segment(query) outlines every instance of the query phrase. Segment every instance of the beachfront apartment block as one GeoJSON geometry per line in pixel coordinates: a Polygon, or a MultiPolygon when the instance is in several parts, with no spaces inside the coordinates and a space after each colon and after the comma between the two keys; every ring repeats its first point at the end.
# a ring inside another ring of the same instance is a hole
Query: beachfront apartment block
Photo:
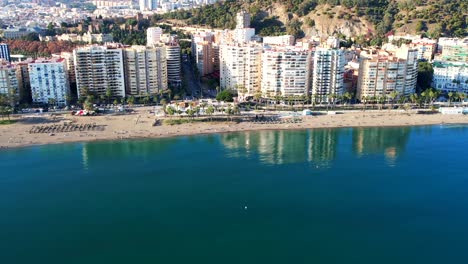
{"type": "Polygon", "coordinates": [[[256,43],[233,43],[229,44],[221,44],[219,53],[220,63],[220,85],[222,89],[230,89],[235,90],[244,95],[253,95],[257,92],[260,92],[261,84],[261,71],[262,53],[263,49],[261,45],[256,43]]]}
{"type": "Polygon", "coordinates": [[[357,97],[360,101],[366,98],[373,98],[384,97],[389,98],[394,91],[400,96],[407,96],[415,92],[417,77],[417,61],[418,49],[402,48],[395,52],[383,51],[377,51],[361,52],[360,59],[359,74],[357,90],[357,97]]]}
{"type": "Polygon", "coordinates": [[[291,96],[295,96],[308,95],[310,88],[312,64],[312,55],[311,51],[295,47],[289,46],[287,47],[273,47],[265,48],[262,57],[262,67],[261,90],[263,96],[271,98],[275,96],[282,96],[286,97],[291,96]]]}
{"type": "Polygon", "coordinates": [[[336,99],[332,97],[343,95],[344,87],[343,81],[346,61],[343,50],[337,49],[321,48],[317,48],[314,53],[313,60],[312,89],[312,95],[316,103],[317,102],[330,102],[336,99]]]}
{"type": "Polygon", "coordinates": [[[433,62],[433,68],[434,70],[432,86],[437,89],[443,92],[459,92],[468,93],[468,63],[466,62],[437,61],[433,62]]]}
{"type": "Polygon", "coordinates": [[[18,81],[16,75],[16,71],[15,67],[5,61],[0,60],[0,94],[9,95],[17,95],[19,94],[19,90],[18,81]]]}
{"type": "Polygon", "coordinates": [[[180,59],[181,50],[180,46],[177,40],[174,37],[171,41],[165,44],[166,53],[167,71],[167,76],[168,84],[173,87],[177,87],[181,85],[182,82],[181,77],[181,57],[180,59]]]}
{"type": "Polygon", "coordinates": [[[139,46],[133,46],[124,49],[124,59],[125,77],[126,91],[127,95],[130,95],[138,97],[149,96],[147,95],[155,94],[168,88],[167,73],[166,50],[164,46],[155,46],[151,47],[139,46]]]}
{"type": "Polygon", "coordinates": [[[62,106],[67,105],[67,99],[70,93],[68,78],[65,65],[65,60],[62,58],[54,58],[50,59],[36,59],[28,64],[28,68],[30,83],[32,98],[33,103],[50,104],[62,106]]]}
{"type": "Polygon", "coordinates": [[[73,51],[75,71],[78,97],[81,97],[83,92],[86,90],[93,93],[98,96],[106,95],[106,90],[110,88],[113,97],[125,97],[125,84],[123,58],[123,52],[121,47],[117,45],[113,45],[101,46],[94,45],[90,46],[78,48],[73,51]]]}
{"type": "Polygon", "coordinates": [[[9,45],[5,43],[0,43],[0,59],[3,59],[7,61],[7,62],[11,62],[11,56],[10,52],[9,45]]]}

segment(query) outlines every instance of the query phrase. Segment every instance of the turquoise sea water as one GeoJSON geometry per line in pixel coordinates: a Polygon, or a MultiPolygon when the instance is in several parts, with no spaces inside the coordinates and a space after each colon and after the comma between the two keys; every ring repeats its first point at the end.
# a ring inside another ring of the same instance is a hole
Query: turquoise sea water
{"type": "Polygon", "coordinates": [[[468,126],[432,126],[426,127],[308,130],[302,131],[267,131],[148,140],[67,144],[32,147],[0,151],[0,263],[300,263],[468,263],[468,126]]]}

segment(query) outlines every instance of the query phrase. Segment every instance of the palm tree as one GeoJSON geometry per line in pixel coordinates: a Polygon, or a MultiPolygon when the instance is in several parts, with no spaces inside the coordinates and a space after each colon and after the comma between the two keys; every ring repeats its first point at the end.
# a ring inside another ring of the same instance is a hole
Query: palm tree
{"type": "Polygon", "coordinates": [[[457,98],[461,101],[459,102],[463,102],[466,96],[466,94],[462,92],[458,92],[457,94],[457,98]]]}
{"type": "Polygon", "coordinates": [[[127,98],[127,103],[129,106],[133,106],[135,102],[135,97],[133,96],[131,96],[127,98]]]}
{"type": "Polygon", "coordinates": [[[352,94],[348,92],[346,92],[343,96],[343,98],[346,102],[347,103],[349,104],[352,98],[352,94]]]}
{"type": "Polygon", "coordinates": [[[453,92],[449,92],[447,95],[449,100],[449,108],[451,105],[451,103],[453,99],[454,95],[454,93],[453,92]]]}
{"type": "Polygon", "coordinates": [[[186,112],[189,117],[189,118],[193,119],[193,118],[195,114],[195,110],[193,109],[190,109],[186,110],[186,112]]]}
{"type": "Polygon", "coordinates": [[[419,100],[419,96],[415,93],[414,93],[410,95],[410,101],[414,104],[416,104],[419,100]]]}
{"type": "Polygon", "coordinates": [[[225,110],[225,112],[228,116],[229,119],[232,113],[232,109],[230,105],[228,105],[228,106],[225,110]]]}
{"type": "Polygon", "coordinates": [[[389,97],[391,101],[391,105],[392,109],[393,109],[395,101],[399,94],[397,91],[392,91],[389,95],[389,97]]]}
{"type": "Polygon", "coordinates": [[[207,114],[210,116],[210,121],[212,121],[212,115],[213,115],[215,110],[213,106],[211,105],[210,104],[207,108],[206,113],[207,114]]]}
{"type": "Polygon", "coordinates": [[[108,87],[105,92],[105,96],[107,99],[107,104],[110,104],[110,100],[112,96],[112,89],[111,91],[110,87],[108,87]]]}

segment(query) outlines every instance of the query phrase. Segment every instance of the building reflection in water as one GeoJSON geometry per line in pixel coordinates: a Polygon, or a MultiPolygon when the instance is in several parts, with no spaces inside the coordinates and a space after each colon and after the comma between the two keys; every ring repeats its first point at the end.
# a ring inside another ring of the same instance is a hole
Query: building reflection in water
{"type": "MultiPolygon", "coordinates": [[[[293,131],[264,131],[224,134],[220,135],[221,141],[225,148],[228,150],[226,155],[230,157],[253,157],[257,155],[260,161],[265,164],[279,164],[302,163],[307,162],[319,167],[330,167],[337,157],[338,145],[342,137],[347,137],[348,133],[342,129],[313,129],[315,130],[293,131]]],[[[394,165],[398,157],[404,150],[407,144],[411,130],[410,126],[398,128],[360,128],[352,129],[352,134],[351,138],[353,151],[358,157],[369,154],[384,154],[389,165],[394,165]]]]}
{"type": "Polygon", "coordinates": [[[230,157],[249,157],[254,155],[258,155],[261,162],[265,164],[284,164],[310,162],[319,165],[327,165],[335,159],[339,130],[335,129],[321,129],[319,130],[289,131],[280,130],[278,131],[267,131],[224,134],[220,135],[222,144],[228,149],[227,155],[230,157]]]}
{"type": "Polygon", "coordinates": [[[412,127],[398,127],[396,128],[357,128],[353,129],[353,135],[352,139],[354,152],[359,156],[370,154],[384,154],[389,165],[394,165],[399,155],[403,153],[408,142],[412,127]]]}
{"type": "Polygon", "coordinates": [[[157,141],[147,140],[133,140],[113,142],[104,141],[102,142],[86,142],[82,144],[82,161],[83,167],[86,171],[91,166],[93,162],[109,162],[112,166],[116,166],[115,162],[119,160],[131,158],[138,158],[138,160],[143,161],[147,159],[150,160],[155,155],[159,153],[165,153],[166,150],[175,143],[174,139],[162,139],[157,141]],[[106,156],[106,160],[102,158],[106,156]]]}

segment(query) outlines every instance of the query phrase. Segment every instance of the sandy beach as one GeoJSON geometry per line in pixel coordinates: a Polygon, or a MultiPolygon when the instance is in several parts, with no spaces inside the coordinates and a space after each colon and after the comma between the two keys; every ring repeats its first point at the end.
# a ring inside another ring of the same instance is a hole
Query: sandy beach
{"type": "Polygon", "coordinates": [[[68,114],[55,116],[48,114],[37,115],[33,114],[13,118],[18,121],[13,124],[0,126],[0,148],[8,148],[35,145],[102,140],[117,140],[137,138],[156,138],[214,133],[222,133],[240,131],[284,129],[304,129],[346,127],[373,127],[396,126],[409,126],[443,124],[468,124],[468,115],[418,114],[414,111],[407,112],[397,111],[346,111],[341,114],[332,115],[302,116],[302,122],[298,123],[276,124],[260,124],[252,122],[196,122],[177,125],[162,125],[156,126],[152,125],[156,117],[149,112],[150,108],[136,108],[134,113],[125,115],[84,116],[80,117],[68,114]],[[97,124],[101,128],[81,131],[43,133],[29,133],[33,127],[42,126],[60,125],[70,122],[77,125],[92,124],[97,124]]]}

